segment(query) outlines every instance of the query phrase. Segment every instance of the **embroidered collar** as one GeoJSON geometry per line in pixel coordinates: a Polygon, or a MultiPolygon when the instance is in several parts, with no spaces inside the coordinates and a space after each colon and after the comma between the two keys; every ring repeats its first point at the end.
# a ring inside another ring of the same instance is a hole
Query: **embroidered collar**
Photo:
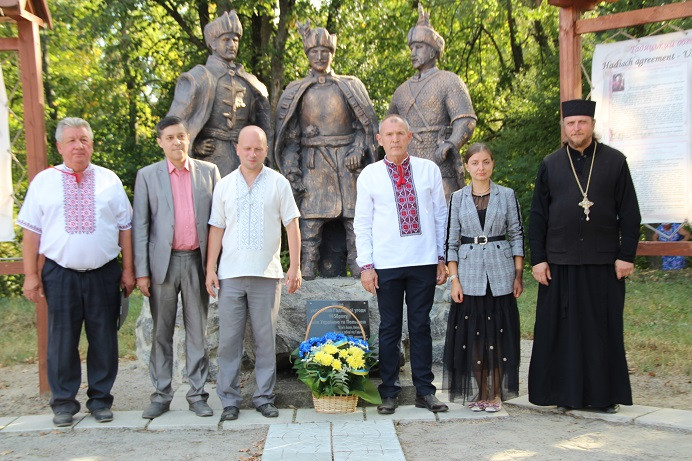
{"type": "Polygon", "coordinates": [[[87,174],[90,174],[93,169],[91,164],[89,163],[85,169],[85,170],[81,172],[81,175],[75,172],[64,163],[59,165],[50,167],[66,175],[74,176],[76,184],[79,184],[87,174]]]}

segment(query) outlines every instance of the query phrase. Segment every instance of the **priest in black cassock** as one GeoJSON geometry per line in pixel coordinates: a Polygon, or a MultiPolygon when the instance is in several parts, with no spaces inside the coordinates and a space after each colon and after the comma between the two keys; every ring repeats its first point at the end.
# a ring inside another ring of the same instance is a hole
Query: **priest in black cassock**
{"type": "Polygon", "coordinates": [[[529,373],[529,402],[538,405],[556,405],[563,411],[575,408],[594,408],[610,413],[618,412],[619,404],[632,405],[632,398],[623,340],[623,315],[625,295],[625,280],[633,271],[641,218],[635,191],[625,156],[620,152],[598,141],[594,135],[595,102],[580,100],[562,102],[563,126],[567,141],[563,147],[545,157],[538,171],[530,214],[530,239],[532,274],[539,284],[533,349],[529,373]]]}

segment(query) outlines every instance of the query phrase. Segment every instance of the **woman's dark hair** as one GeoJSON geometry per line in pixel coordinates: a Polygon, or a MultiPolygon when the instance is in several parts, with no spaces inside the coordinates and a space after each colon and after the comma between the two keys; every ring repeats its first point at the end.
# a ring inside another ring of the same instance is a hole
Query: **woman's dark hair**
{"type": "Polygon", "coordinates": [[[492,152],[485,143],[477,142],[470,145],[466,153],[463,158],[464,164],[468,163],[471,157],[477,153],[484,151],[488,153],[494,162],[494,157],[492,152]]]}

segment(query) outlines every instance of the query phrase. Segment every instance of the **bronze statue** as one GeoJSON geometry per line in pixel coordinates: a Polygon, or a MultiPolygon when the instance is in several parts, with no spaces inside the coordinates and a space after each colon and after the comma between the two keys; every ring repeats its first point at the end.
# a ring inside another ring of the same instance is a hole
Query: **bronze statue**
{"type": "Polygon", "coordinates": [[[397,114],[405,118],[410,124],[413,138],[408,148],[410,154],[431,160],[438,164],[442,174],[446,199],[450,198],[451,193],[464,186],[464,169],[458,150],[469,140],[475,128],[477,119],[473,109],[469,93],[464,82],[454,73],[438,69],[436,65],[444,50],[445,40],[430,26],[429,17],[418,4],[418,23],[408,32],[408,44],[410,48],[412,65],[417,73],[397,88],[392,98],[389,110],[389,114],[397,114]]]}
{"type": "Polygon", "coordinates": [[[174,99],[168,114],[180,117],[189,129],[191,156],[215,163],[223,177],[238,167],[239,163],[235,148],[240,130],[247,125],[256,125],[262,128],[266,133],[270,133],[270,107],[267,97],[267,89],[255,76],[245,71],[242,65],[235,63],[239,41],[242,35],[242,26],[235,11],[231,10],[205,26],[204,35],[206,43],[212,52],[205,65],[198,65],[179,77],[175,91],[174,99]]]}
{"type": "MultiPolygon", "coordinates": [[[[275,129],[275,151],[277,167],[290,181],[301,212],[300,224],[302,240],[302,274],[305,279],[314,279],[319,268],[322,276],[338,275],[338,271],[333,274],[324,274],[325,270],[335,266],[333,245],[334,239],[322,246],[327,255],[320,253],[324,230],[330,227],[332,221],[340,221],[345,231],[345,247],[346,259],[352,275],[359,276],[360,271],[355,261],[356,255],[353,221],[356,195],[356,179],[363,167],[375,160],[376,146],[377,118],[369,96],[362,82],[356,77],[333,74],[331,64],[336,48],[337,37],[323,28],[311,28],[307,20],[304,25],[299,24],[298,28],[303,38],[304,49],[311,67],[306,77],[290,83],[282,94],[277,107],[275,129]]],[[[340,241],[344,241],[342,231],[340,241]]]]}

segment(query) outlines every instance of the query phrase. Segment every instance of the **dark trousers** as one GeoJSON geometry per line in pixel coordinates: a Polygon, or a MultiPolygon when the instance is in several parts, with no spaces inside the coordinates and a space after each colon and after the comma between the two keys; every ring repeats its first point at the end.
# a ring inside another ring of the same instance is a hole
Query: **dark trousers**
{"type": "Polygon", "coordinates": [[[78,347],[83,323],[88,341],[87,363],[88,385],[86,406],[91,411],[112,406],[113,398],[110,392],[117,374],[118,364],[117,319],[119,315],[121,269],[115,259],[100,268],[86,272],[80,272],[64,268],[47,258],[41,274],[48,307],[48,351],[47,358],[48,378],[52,395],[50,404],[54,412],[68,412],[75,414],[80,410],[80,403],[75,399],[81,383],[81,367],[78,347]]]}
{"type": "Polygon", "coordinates": [[[426,395],[435,393],[436,389],[432,382],[434,378],[432,371],[432,341],[430,327],[430,312],[433,303],[436,283],[437,265],[426,265],[377,270],[379,288],[377,292],[378,304],[380,314],[379,343],[380,374],[382,381],[378,388],[381,397],[396,397],[402,389],[399,383],[399,362],[403,315],[403,303],[405,297],[410,343],[410,359],[414,386],[418,395],[426,395]]]}

